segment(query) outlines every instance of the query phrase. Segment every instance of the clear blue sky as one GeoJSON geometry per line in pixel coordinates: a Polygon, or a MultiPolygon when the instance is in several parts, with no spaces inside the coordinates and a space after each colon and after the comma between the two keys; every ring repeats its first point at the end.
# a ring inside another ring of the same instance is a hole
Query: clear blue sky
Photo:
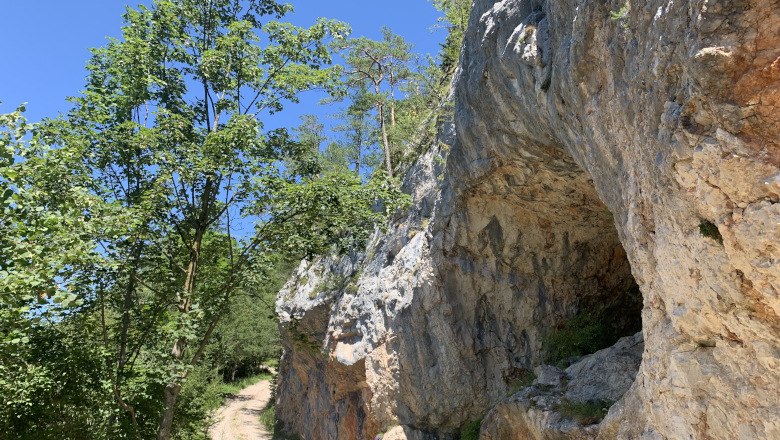
{"type": "MultiPolygon", "coordinates": [[[[0,39],[3,43],[0,58],[0,113],[12,111],[19,103],[28,102],[27,118],[32,121],[68,110],[67,96],[76,95],[82,89],[86,73],[84,66],[89,57],[88,48],[104,45],[108,36],[119,37],[122,23],[121,16],[126,5],[151,2],[142,0],[21,0],[2,0],[0,11],[0,39]]],[[[295,13],[287,18],[299,25],[311,25],[317,17],[333,18],[348,22],[353,27],[353,37],[362,35],[372,38],[380,38],[379,28],[385,24],[414,44],[415,52],[436,54],[447,33],[443,29],[433,30],[439,15],[428,0],[399,0],[388,2],[357,0],[288,0],[295,6],[295,13]]],[[[309,113],[322,114],[325,110],[316,108],[317,97],[310,97],[294,108],[289,108],[266,126],[296,126],[300,114],[309,113]]]]}

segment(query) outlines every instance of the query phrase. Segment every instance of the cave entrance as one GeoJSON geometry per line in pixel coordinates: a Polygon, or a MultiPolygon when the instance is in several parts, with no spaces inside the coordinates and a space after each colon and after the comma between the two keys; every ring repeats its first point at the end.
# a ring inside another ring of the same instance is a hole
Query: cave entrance
{"type": "Polygon", "coordinates": [[[446,276],[461,286],[470,283],[476,328],[475,351],[485,357],[485,364],[500,362],[493,347],[504,345],[506,352],[504,376],[512,376],[544,363],[565,366],[582,356],[612,345],[622,337],[633,335],[641,330],[642,297],[617,232],[613,216],[598,196],[592,181],[570,158],[559,158],[552,162],[516,162],[495,168],[471,188],[464,200],[465,205],[452,254],[458,266],[453,274],[446,276]]]}

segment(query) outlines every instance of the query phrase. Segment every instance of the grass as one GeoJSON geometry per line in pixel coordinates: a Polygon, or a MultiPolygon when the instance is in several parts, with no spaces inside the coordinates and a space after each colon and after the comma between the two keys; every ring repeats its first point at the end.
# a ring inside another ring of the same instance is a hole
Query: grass
{"type": "Polygon", "coordinates": [[[261,374],[240,379],[236,381],[227,383],[222,383],[218,385],[218,393],[224,397],[238,394],[242,389],[255,384],[263,380],[269,380],[273,377],[269,374],[261,374]]]}
{"type": "Polygon", "coordinates": [[[708,220],[702,220],[699,226],[699,231],[701,235],[712,239],[716,241],[721,244],[723,244],[723,238],[716,225],[708,220]]]}
{"type": "Polygon", "coordinates": [[[262,411],[260,415],[260,420],[262,424],[268,432],[269,434],[274,435],[276,426],[275,405],[271,404],[262,411]]]}
{"type": "Polygon", "coordinates": [[[259,420],[270,436],[275,440],[301,440],[298,436],[284,432],[282,423],[276,419],[275,406],[271,400],[268,407],[264,408],[259,416],[259,420]]]}
{"type": "Polygon", "coordinates": [[[481,420],[478,420],[467,423],[462,429],[460,433],[459,440],[478,440],[480,431],[481,420]]]}
{"type": "Polygon", "coordinates": [[[577,315],[571,319],[562,327],[554,330],[545,337],[544,345],[547,351],[545,362],[565,367],[565,361],[570,358],[583,356],[610,346],[618,339],[613,330],[596,317],[587,313],[577,315]]]}
{"type": "MultiPolygon", "coordinates": [[[[216,410],[225,404],[225,399],[231,396],[237,395],[242,389],[255,384],[262,380],[270,380],[272,376],[268,374],[261,374],[244,378],[231,382],[226,383],[221,381],[221,376],[214,372],[210,375],[197,370],[188,378],[188,382],[185,385],[185,391],[195,394],[199,407],[206,413],[210,413],[216,410]]],[[[192,408],[184,409],[186,411],[192,408]]]]}
{"type": "Polygon", "coordinates": [[[567,419],[574,420],[583,425],[589,425],[599,423],[606,415],[610,406],[615,402],[605,401],[574,402],[564,399],[556,409],[567,419]]]}

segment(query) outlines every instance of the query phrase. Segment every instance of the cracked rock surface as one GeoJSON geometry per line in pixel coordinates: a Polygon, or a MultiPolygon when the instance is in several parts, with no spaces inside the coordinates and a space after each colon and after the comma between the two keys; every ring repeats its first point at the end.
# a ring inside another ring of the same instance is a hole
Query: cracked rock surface
{"type": "Polygon", "coordinates": [[[288,429],[306,439],[363,439],[382,433],[391,439],[454,439],[469,422],[482,420],[483,438],[522,438],[524,432],[531,438],[672,439],[780,439],[780,155],[780,3],[776,0],[709,0],[636,2],[569,0],[476,0],[456,80],[454,124],[445,126],[435,146],[407,173],[405,186],[415,199],[411,209],[394,219],[387,232],[373,237],[364,254],[303,264],[277,300],[285,346],[277,413],[288,429]],[[635,375],[629,367],[640,355],[582,358],[560,377],[542,370],[550,334],[585,311],[601,318],[603,324],[624,336],[634,334],[640,308],[644,345],[635,375]],[[536,418],[535,407],[522,410],[505,402],[518,376],[535,368],[570,401],[601,393],[614,402],[602,422],[587,425],[557,418],[557,410],[536,418]],[[577,371],[603,371],[593,378],[577,371]],[[489,416],[503,411],[513,417],[489,416]],[[599,383],[601,373],[613,379],[599,383]]]}

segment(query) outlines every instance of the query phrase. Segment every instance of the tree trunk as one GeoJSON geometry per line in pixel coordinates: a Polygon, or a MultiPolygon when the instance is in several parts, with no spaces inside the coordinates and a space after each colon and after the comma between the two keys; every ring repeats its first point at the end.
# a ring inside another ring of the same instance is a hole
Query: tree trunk
{"type": "Polygon", "coordinates": [[[394,128],[396,124],[395,109],[395,90],[396,80],[392,70],[391,70],[389,82],[390,88],[390,122],[391,128],[394,128]]]}
{"type": "Polygon", "coordinates": [[[356,145],[354,162],[355,168],[355,174],[357,178],[360,178],[360,169],[361,157],[363,141],[363,134],[364,118],[362,115],[359,120],[360,124],[356,130],[356,145]]]}
{"type": "Polygon", "coordinates": [[[390,152],[390,148],[388,138],[384,116],[384,103],[380,101],[377,105],[378,109],[379,119],[384,150],[385,164],[386,169],[389,177],[393,178],[393,172],[390,152]]]}
{"type": "MultiPolygon", "coordinates": [[[[192,297],[195,287],[195,283],[199,265],[199,257],[203,241],[207,228],[207,221],[212,201],[212,181],[207,181],[204,190],[201,205],[201,210],[197,224],[191,249],[183,287],[183,293],[178,296],[178,308],[180,313],[185,314],[190,311],[192,303],[192,297]]],[[[177,399],[183,382],[187,375],[186,370],[178,373],[178,377],[167,383],[164,392],[164,405],[163,414],[158,427],[157,440],[169,440],[170,438],[177,399]]],[[[187,342],[186,338],[180,337],[175,342],[170,352],[175,364],[180,362],[186,354],[187,342]]]]}
{"type": "Polygon", "coordinates": [[[115,373],[112,379],[112,389],[115,402],[129,416],[137,438],[140,439],[140,431],[138,425],[135,409],[132,405],[126,403],[122,396],[121,383],[125,373],[125,368],[127,361],[127,349],[130,325],[131,325],[130,315],[133,304],[133,298],[136,288],[136,279],[140,264],[140,258],[143,251],[143,245],[140,240],[136,240],[131,249],[131,268],[128,277],[128,283],[124,291],[123,299],[119,343],[115,373]]]}
{"type": "Polygon", "coordinates": [[[354,163],[355,167],[355,173],[356,177],[360,178],[360,173],[361,153],[361,147],[359,146],[358,145],[357,150],[356,158],[354,163]]]}
{"type": "Polygon", "coordinates": [[[164,391],[164,409],[162,419],[161,419],[157,434],[157,440],[168,440],[170,439],[176,403],[181,387],[178,383],[168,383],[164,391]]]}

